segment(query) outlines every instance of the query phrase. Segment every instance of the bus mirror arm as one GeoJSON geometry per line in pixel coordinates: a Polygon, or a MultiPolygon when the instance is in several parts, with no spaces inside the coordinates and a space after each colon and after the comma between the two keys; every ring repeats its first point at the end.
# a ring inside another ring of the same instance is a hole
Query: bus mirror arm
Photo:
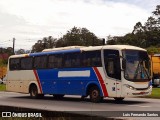
{"type": "Polygon", "coordinates": [[[124,71],[124,69],[121,69],[121,71],[124,71]]]}
{"type": "Polygon", "coordinates": [[[123,72],[125,68],[126,70],[126,59],[122,56],[119,57],[122,58],[122,70],[123,72]]]}
{"type": "Polygon", "coordinates": [[[126,69],[126,60],[124,58],[122,61],[122,68],[123,70],[126,69]]]}

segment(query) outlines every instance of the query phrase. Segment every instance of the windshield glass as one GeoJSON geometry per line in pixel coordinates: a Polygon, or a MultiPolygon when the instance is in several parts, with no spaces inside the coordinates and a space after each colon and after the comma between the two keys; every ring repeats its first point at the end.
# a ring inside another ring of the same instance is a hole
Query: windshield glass
{"type": "Polygon", "coordinates": [[[122,64],[125,64],[124,73],[124,77],[129,80],[133,80],[136,81],[145,79],[146,80],[148,79],[149,81],[150,77],[150,60],[148,56],[147,52],[143,51],[133,50],[123,50],[123,57],[125,62],[122,64]]]}

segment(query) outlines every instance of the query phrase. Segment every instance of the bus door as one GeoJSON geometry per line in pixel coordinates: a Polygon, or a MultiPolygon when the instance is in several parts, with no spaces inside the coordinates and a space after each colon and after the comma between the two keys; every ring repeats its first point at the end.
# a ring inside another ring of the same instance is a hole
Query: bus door
{"type": "Polygon", "coordinates": [[[121,97],[122,88],[121,84],[122,86],[121,79],[121,71],[120,62],[119,51],[117,50],[104,50],[104,66],[106,73],[106,85],[109,97],[121,97]]]}

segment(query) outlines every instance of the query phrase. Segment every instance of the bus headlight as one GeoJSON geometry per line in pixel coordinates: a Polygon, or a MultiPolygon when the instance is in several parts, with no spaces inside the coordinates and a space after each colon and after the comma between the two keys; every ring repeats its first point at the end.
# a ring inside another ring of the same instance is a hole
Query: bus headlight
{"type": "Polygon", "coordinates": [[[132,90],[136,89],[132,86],[127,84],[123,85],[132,90]]]}

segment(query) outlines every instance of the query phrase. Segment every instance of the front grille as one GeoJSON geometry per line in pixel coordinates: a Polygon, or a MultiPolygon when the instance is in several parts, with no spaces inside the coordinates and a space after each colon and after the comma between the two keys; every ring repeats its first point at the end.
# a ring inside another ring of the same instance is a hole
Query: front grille
{"type": "Polygon", "coordinates": [[[148,92],[142,92],[138,93],[131,93],[134,95],[145,95],[150,93],[148,92]]]}
{"type": "Polygon", "coordinates": [[[150,88],[148,87],[146,88],[134,88],[137,90],[146,90],[150,88]]]}

